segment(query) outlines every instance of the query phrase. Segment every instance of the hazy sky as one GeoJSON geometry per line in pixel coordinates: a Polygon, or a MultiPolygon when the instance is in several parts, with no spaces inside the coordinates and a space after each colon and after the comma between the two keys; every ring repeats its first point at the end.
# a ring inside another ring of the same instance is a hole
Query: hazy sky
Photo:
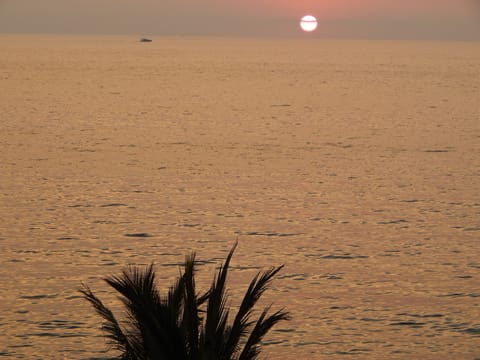
{"type": "Polygon", "coordinates": [[[0,32],[19,33],[72,33],[129,34],[142,36],[157,35],[275,36],[309,36],[329,38],[419,39],[458,40],[480,40],[480,0],[0,0],[0,32]],[[305,14],[311,14],[319,18],[319,29],[313,34],[304,34],[299,30],[298,19],[305,14]]]}

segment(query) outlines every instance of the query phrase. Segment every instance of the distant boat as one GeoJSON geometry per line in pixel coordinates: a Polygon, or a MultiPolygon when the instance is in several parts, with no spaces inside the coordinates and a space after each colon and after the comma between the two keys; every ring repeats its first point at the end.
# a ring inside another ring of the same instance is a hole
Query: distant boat
{"type": "Polygon", "coordinates": [[[140,42],[152,42],[153,40],[146,38],[142,38],[141,37],[140,42]]]}

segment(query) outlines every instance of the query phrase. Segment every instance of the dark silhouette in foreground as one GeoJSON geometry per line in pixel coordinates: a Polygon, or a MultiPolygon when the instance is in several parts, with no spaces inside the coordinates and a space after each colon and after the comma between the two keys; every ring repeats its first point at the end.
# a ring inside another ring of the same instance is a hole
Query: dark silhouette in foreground
{"type": "Polygon", "coordinates": [[[288,319],[288,313],[282,310],[269,314],[270,307],[265,308],[256,320],[252,320],[252,310],[256,303],[267,288],[275,275],[281,270],[282,266],[258,273],[252,280],[232,321],[229,323],[230,310],[227,306],[227,298],[225,285],[230,261],[236,247],[236,243],[229,253],[224,264],[219,268],[210,288],[206,293],[199,295],[195,286],[195,252],[186,257],[183,273],[178,277],[165,296],[160,294],[155,285],[155,274],[152,264],[145,268],[131,267],[123,271],[121,275],[108,277],[104,280],[121,294],[121,299],[127,309],[128,323],[126,327],[121,326],[113,314],[92,292],[87,286],[80,290],[104,321],[103,328],[111,342],[121,352],[117,359],[126,360],[181,359],[198,360],[248,360],[257,358],[261,349],[261,341],[268,331],[280,321],[288,319]]]}

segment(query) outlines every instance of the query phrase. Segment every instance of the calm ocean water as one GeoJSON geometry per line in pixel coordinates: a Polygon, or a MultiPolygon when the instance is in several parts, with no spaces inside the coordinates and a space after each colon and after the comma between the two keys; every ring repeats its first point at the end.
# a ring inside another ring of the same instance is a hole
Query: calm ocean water
{"type": "Polygon", "coordinates": [[[480,356],[480,107],[480,43],[426,43],[177,38],[154,38],[148,45],[128,37],[84,37],[0,35],[0,55],[0,357],[8,359],[89,359],[109,356],[98,318],[77,291],[84,282],[117,311],[122,309],[102,278],[119,272],[125,265],[155,262],[162,290],[169,286],[186,254],[195,249],[201,261],[198,287],[206,288],[214,271],[237,238],[240,243],[233,260],[229,294],[233,306],[237,305],[251,277],[261,268],[286,264],[263,301],[290,310],[293,320],[279,324],[267,337],[263,355],[270,359],[471,359],[480,356]]]}

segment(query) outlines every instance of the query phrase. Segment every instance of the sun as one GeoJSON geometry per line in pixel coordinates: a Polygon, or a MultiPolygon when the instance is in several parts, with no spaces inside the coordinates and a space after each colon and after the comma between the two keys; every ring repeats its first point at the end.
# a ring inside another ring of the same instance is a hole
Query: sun
{"type": "Polygon", "coordinates": [[[300,26],[303,31],[308,32],[310,32],[315,31],[318,25],[317,19],[314,16],[310,15],[306,15],[302,17],[300,21],[300,26]]]}

